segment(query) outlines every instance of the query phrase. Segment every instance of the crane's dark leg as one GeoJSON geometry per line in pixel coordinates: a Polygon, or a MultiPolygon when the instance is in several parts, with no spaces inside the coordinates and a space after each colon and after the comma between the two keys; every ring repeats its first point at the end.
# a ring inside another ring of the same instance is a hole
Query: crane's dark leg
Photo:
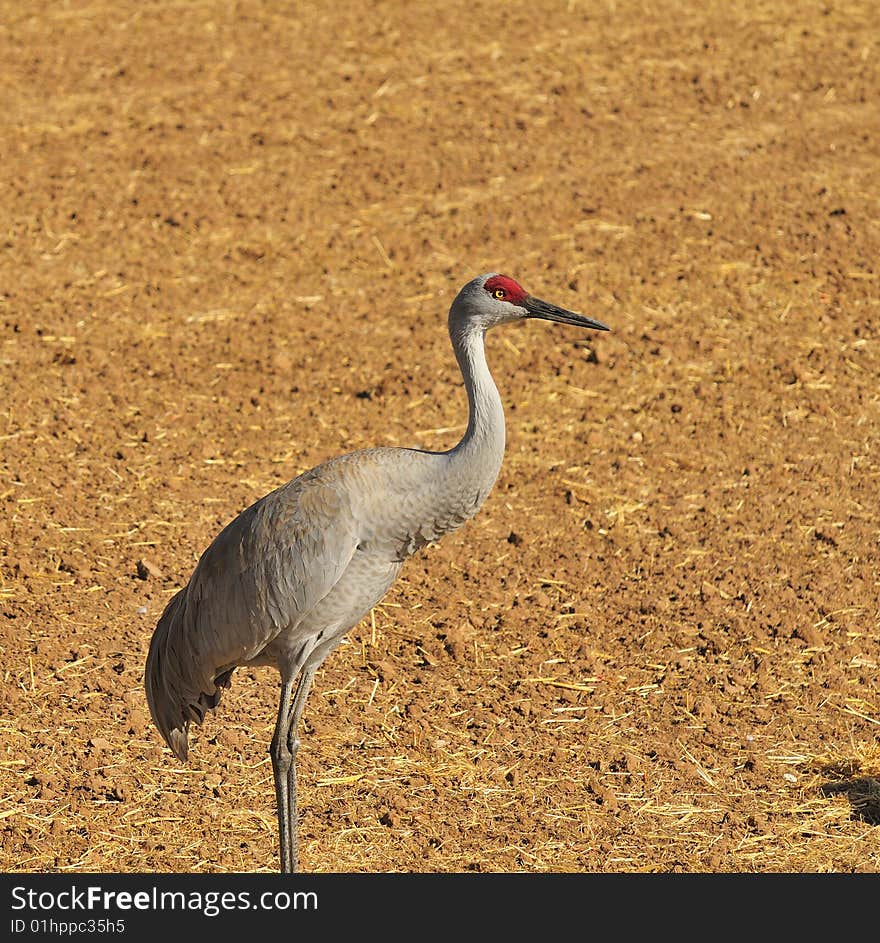
{"type": "Polygon", "coordinates": [[[307,697],[310,690],[317,665],[304,667],[294,697],[286,733],[287,754],[291,758],[287,775],[287,795],[289,806],[288,825],[289,829],[288,844],[290,851],[290,870],[297,873],[299,869],[298,840],[298,817],[296,771],[296,757],[300,743],[297,733],[307,697]]]}
{"type": "Polygon", "coordinates": [[[270,748],[275,783],[280,845],[280,866],[282,874],[292,871],[290,839],[291,833],[289,793],[289,774],[293,766],[293,759],[288,744],[288,731],[291,713],[291,700],[294,678],[283,678],[277,719],[274,733],[270,748]]]}

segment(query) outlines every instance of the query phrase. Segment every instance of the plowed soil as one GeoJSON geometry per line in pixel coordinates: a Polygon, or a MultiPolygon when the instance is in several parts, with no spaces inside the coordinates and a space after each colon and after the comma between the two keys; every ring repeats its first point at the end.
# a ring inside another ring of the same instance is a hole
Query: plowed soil
{"type": "Polygon", "coordinates": [[[279,683],[272,669],[239,670],[219,709],[192,733],[189,765],[177,763],[151,723],[143,691],[143,664],[155,620],[219,528],[261,495],[327,457],[372,444],[449,449],[464,431],[467,404],[446,331],[447,308],[461,284],[483,271],[507,272],[535,294],[609,323],[607,335],[538,322],[500,328],[488,337],[489,360],[507,408],[508,446],[499,483],[474,521],[413,557],[386,598],[323,665],[307,706],[299,760],[303,868],[310,871],[880,871],[880,443],[880,271],[880,13],[875,2],[512,2],[190,3],[5,1],[0,36],[3,85],[0,277],[0,868],[21,871],[274,871],[276,827],[269,748],[279,683]]]}

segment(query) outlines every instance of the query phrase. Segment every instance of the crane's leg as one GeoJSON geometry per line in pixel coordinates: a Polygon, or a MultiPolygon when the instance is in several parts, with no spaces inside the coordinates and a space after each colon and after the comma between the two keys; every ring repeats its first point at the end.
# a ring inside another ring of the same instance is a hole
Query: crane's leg
{"type": "Polygon", "coordinates": [[[296,757],[300,743],[297,733],[306,700],[312,684],[317,665],[308,665],[303,668],[294,698],[287,729],[287,753],[290,758],[290,762],[287,775],[288,823],[289,832],[287,844],[290,850],[290,871],[299,872],[298,841],[298,817],[296,771],[296,757]]]}
{"type": "Polygon", "coordinates": [[[292,868],[290,840],[291,831],[289,793],[289,774],[293,766],[293,760],[288,744],[288,731],[291,714],[291,698],[295,677],[283,678],[276,725],[270,748],[274,776],[279,830],[280,854],[280,867],[282,873],[289,873],[292,868]]]}

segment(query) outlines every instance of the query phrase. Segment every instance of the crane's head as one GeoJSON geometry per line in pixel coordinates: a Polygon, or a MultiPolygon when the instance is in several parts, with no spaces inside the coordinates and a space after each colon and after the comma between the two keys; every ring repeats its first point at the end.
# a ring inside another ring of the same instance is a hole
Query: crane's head
{"type": "Polygon", "coordinates": [[[499,273],[488,273],[471,280],[460,291],[450,308],[450,327],[461,329],[466,326],[487,330],[498,324],[530,318],[535,318],[575,325],[579,327],[607,331],[608,327],[600,321],[572,312],[532,296],[514,279],[499,273]]]}

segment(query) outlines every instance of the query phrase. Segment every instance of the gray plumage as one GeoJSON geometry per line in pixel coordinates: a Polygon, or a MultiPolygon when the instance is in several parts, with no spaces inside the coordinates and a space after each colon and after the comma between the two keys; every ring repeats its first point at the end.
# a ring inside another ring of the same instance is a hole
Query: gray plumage
{"type": "Polygon", "coordinates": [[[153,633],[146,664],[145,687],[152,718],[163,737],[180,761],[187,758],[189,725],[215,707],[236,666],[272,665],[281,672],[281,700],[271,750],[276,787],[282,872],[298,870],[295,759],[299,743],[296,732],[314,672],[345,634],[384,597],[409,555],[460,526],[477,512],[498,477],[504,449],[505,431],[502,403],[485,361],[484,334],[497,324],[533,316],[607,331],[605,325],[531,297],[513,280],[492,272],[472,280],[461,290],[450,308],[449,331],[468,395],[470,420],[462,441],[448,453],[399,448],[371,448],[336,457],[297,477],[251,505],[221,531],[202,555],[187,585],[170,600],[153,633]]]}

